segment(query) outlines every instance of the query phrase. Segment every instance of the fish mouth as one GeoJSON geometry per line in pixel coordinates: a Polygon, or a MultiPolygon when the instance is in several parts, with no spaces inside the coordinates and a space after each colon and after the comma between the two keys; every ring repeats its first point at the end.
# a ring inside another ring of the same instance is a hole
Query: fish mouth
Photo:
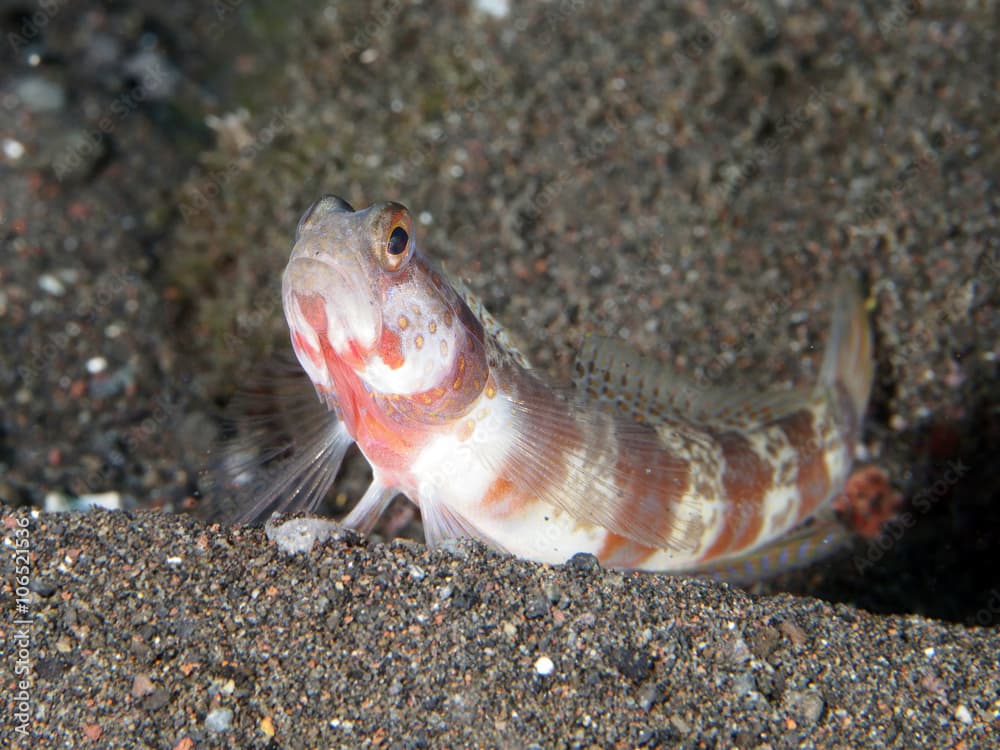
{"type": "Polygon", "coordinates": [[[357,368],[363,365],[363,353],[371,349],[379,334],[380,322],[374,288],[358,265],[335,261],[327,256],[299,255],[297,245],[282,278],[282,301],[294,348],[300,362],[317,386],[333,387],[330,360],[332,356],[357,368]]]}

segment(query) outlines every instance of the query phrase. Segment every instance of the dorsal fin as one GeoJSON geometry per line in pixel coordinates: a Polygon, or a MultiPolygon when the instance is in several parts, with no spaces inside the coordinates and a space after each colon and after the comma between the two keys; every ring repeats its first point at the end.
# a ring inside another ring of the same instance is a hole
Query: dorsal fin
{"type": "Polygon", "coordinates": [[[679,375],[651,357],[641,353],[619,340],[590,335],[585,338],[575,363],[574,383],[584,397],[594,402],[610,405],[638,420],[654,426],[668,420],[678,419],[723,429],[746,429],[768,423],[799,410],[811,401],[813,389],[796,389],[766,393],[745,389],[713,386],[679,375]]]}
{"type": "Polygon", "coordinates": [[[482,324],[487,334],[493,337],[510,358],[524,369],[530,369],[530,363],[515,343],[511,335],[494,317],[487,309],[480,299],[471,291],[463,280],[449,272],[442,263],[440,269],[447,280],[482,324]]]}
{"type": "Polygon", "coordinates": [[[873,376],[874,365],[868,303],[861,293],[859,281],[853,271],[842,272],[833,288],[834,311],[819,381],[814,387],[762,393],[744,388],[719,387],[678,375],[654,359],[635,350],[623,341],[595,336],[585,337],[575,365],[574,381],[583,397],[597,403],[609,404],[638,420],[655,426],[665,419],[680,419],[722,429],[748,429],[775,421],[841,389],[850,397],[853,423],[858,424],[865,410],[873,376]]]}

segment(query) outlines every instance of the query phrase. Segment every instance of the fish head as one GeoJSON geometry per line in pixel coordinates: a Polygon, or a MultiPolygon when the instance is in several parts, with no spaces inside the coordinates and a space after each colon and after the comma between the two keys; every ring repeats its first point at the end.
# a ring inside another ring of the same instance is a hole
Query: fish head
{"type": "Polygon", "coordinates": [[[342,405],[345,397],[359,398],[358,389],[406,405],[408,414],[424,410],[427,416],[454,416],[473,402],[486,384],[488,373],[483,327],[460,296],[420,252],[413,217],[404,206],[392,202],[375,204],[357,212],[341,198],[324,195],[302,216],[282,283],[283,306],[296,355],[318,391],[342,405]]]}

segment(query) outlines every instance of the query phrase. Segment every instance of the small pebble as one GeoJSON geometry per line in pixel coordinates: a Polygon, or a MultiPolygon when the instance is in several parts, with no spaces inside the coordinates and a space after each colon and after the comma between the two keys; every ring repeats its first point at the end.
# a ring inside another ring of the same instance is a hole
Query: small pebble
{"type": "Polygon", "coordinates": [[[548,656],[543,656],[538,658],[534,664],[534,668],[536,673],[542,676],[549,676],[554,670],[554,663],[548,656]]]}
{"type": "Polygon", "coordinates": [[[550,605],[548,599],[542,596],[537,596],[527,605],[524,611],[525,618],[530,619],[536,619],[541,617],[548,613],[550,605]]]}
{"type": "Polygon", "coordinates": [[[149,676],[144,673],[140,673],[134,676],[131,693],[134,698],[141,698],[146,695],[153,693],[155,688],[149,676]]]}
{"type": "Polygon", "coordinates": [[[4,156],[11,161],[16,161],[22,158],[26,152],[22,143],[12,138],[3,138],[1,143],[4,156]]]}
{"type": "Polygon", "coordinates": [[[823,699],[816,691],[789,691],[785,694],[783,703],[786,711],[797,721],[805,727],[814,725],[821,717],[826,704],[823,699]]]}
{"type": "Polygon", "coordinates": [[[60,111],[64,106],[66,98],[64,88],[59,84],[37,75],[23,77],[13,86],[13,92],[21,101],[27,110],[37,113],[60,111]]]}
{"type": "Polygon", "coordinates": [[[589,573],[597,569],[601,566],[596,557],[588,552],[578,552],[569,559],[569,566],[574,570],[578,570],[583,573],[589,573]]]}
{"type": "Polygon", "coordinates": [[[510,5],[509,0],[475,0],[474,7],[478,10],[488,15],[498,18],[506,17],[509,13],[510,9],[510,5]]]}
{"type": "Polygon", "coordinates": [[[91,357],[86,363],[85,366],[89,374],[95,375],[104,371],[107,367],[107,360],[101,356],[91,357]]]}
{"type": "Polygon", "coordinates": [[[205,726],[208,731],[216,733],[221,733],[229,731],[232,727],[233,713],[232,709],[226,708],[217,708],[210,712],[205,719],[205,726]]]}
{"type": "Polygon", "coordinates": [[[55,276],[46,272],[40,276],[38,280],[38,285],[42,290],[51,295],[60,297],[65,294],[65,287],[61,281],[55,276]]]}
{"type": "Polygon", "coordinates": [[[32,579],[29,585],[29,589],[40,597],[45,598],[49,598],[56,592],[57,588],[50,582],[46,580],[32,579]]]}
{"type": "Polygon", "coordinates": [[[558,585],[551,581],[543,583],[542,589],[544,596],[553,604],[559,601],[561,594],[558,585]]]}
{"type": "Polygon", "coordinates": [[[276,544],[281,551],[290,555],[308,553],[316,544],[322,544],[332,536],[341,533],[342,527],[336,522],[320,519],[303,518],[277,522],[272,518],[265,523],[265,532],[268,539],[276,544]]]}

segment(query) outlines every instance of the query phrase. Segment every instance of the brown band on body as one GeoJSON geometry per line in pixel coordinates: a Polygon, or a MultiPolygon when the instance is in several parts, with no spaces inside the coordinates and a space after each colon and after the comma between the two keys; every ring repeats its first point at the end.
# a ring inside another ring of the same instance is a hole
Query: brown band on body
{"type": "Polygon", "coordinates": [[[722,481],[727,506],[726,518],[716,540],[701,558],[707,560],[748,548],[758,537],[764,525],[763,505],[767,491],[771,488],[774,476],[774,468],[756,453],[747,437],[735,432],[725,432],[714,435],[725,463],[722,481]]]}
{"type": "Polygon", "coordinates": [[[638,568],[654,554],[659,551],[656,547],[645,546],[627,537],[609,531],[596,555],[601,564],[606,567],[621,568],[638,568]]]}
{"type": "Polygon", "coordinates": [[[796,486],[799,496],[798,521],[811,515],[829,496],[831,485],[822,438],[814,426],[814,417],[809,411],[801,410],[776,421],[775,425],[781,429],[797,456],[797,465],[796,486]]]}
{"type": "MultiPolygon", "coordinates": [[[[690,462],[665,447],[654,428],[618,419],[616,423],[617,449],[613,478],[620,500],[615,514],[618,529],[627,529],[631,523],[650,539],[663,540],[659,548],[666,549],[669,541],[683,531],[683,537],[676,541],[673,548],[684,549],[697,546],[699,540],[689,538],[690,526],[674,512],[688,490],[690,483],[690,462]]],[[[658,548],[636,542],[634,552],[638,554],[645,550],[645,556],[658,548]]]]}
{"type": "Polygon", "coordinates": [[[582,451],[584,437],[568,408],[562,409],[545,386],[530,375],[517,368],[498,367],[487,370],[483,377],[487,398],[507,396],[515,406],[512,413],[515,422],[511,427],[515,434],[530,436],[534,439],[515,442],[498,468],[497,473],[481,500],[483,509],[499,518],[507,517],[521,512],[532,502],[541,501],[556,505],[551,500],[565,484],[570,470],[568,460],[571,454],[582,451]],[[538,418],[531,407],[535,404],[544,405],[544,424],[531,424],[532,417],[538,418]]]}

